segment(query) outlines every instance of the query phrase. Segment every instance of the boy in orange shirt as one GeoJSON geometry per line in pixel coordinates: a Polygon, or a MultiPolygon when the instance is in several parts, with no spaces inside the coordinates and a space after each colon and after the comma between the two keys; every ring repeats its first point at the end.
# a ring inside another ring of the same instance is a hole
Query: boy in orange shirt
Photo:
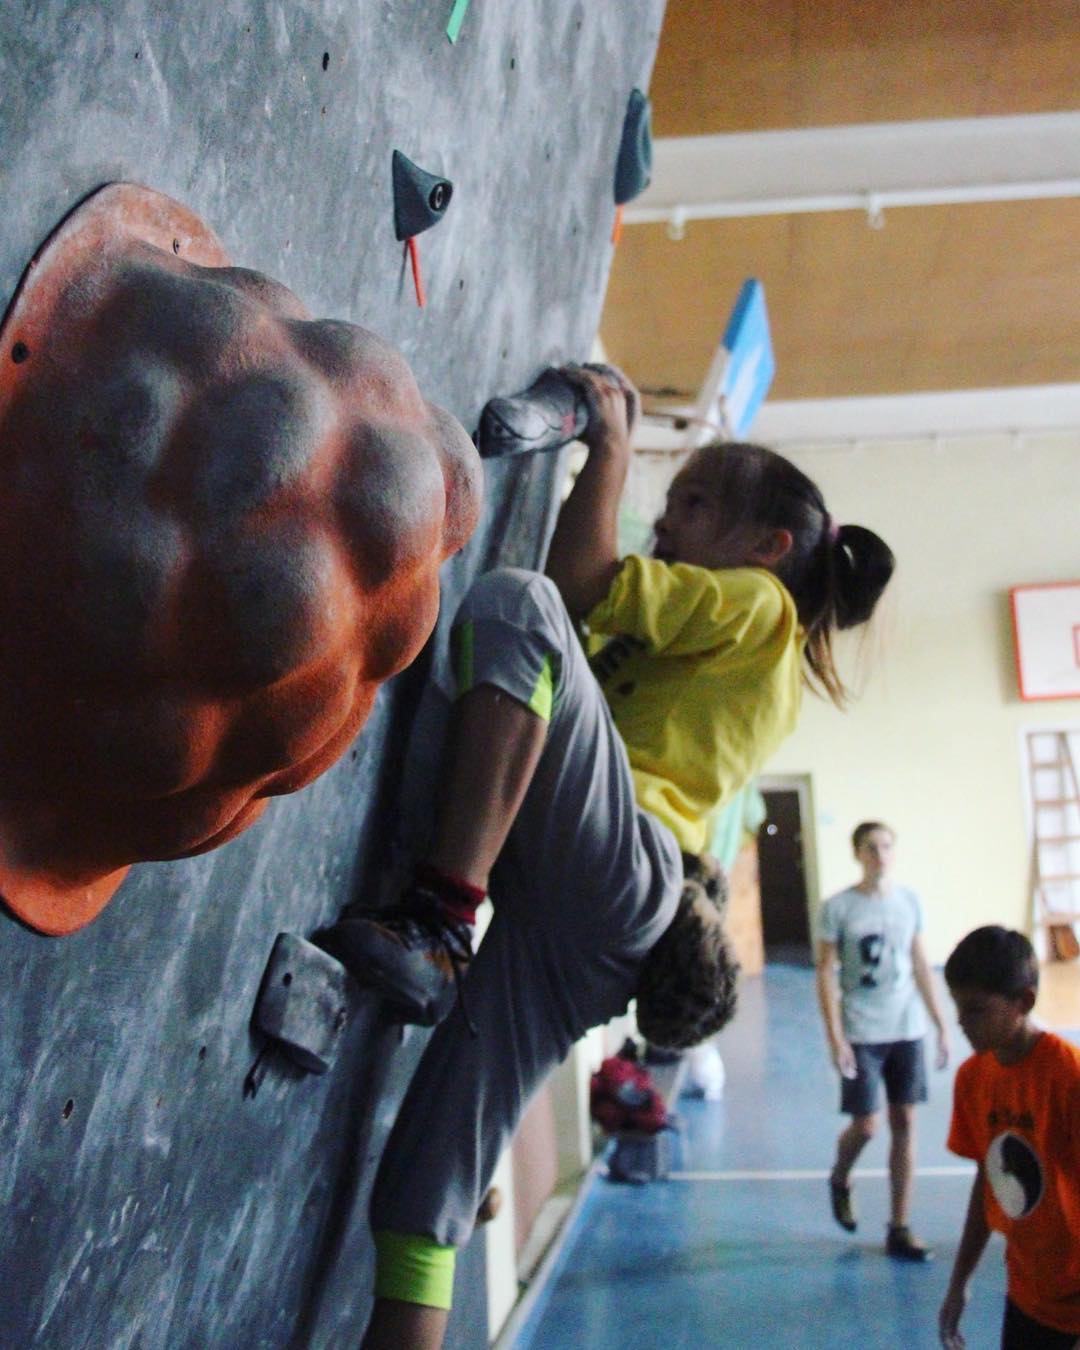
{"type": "Polygon", "coordinates": [[[958,1070],[948,1145],[953,1152],[977,1161],[978,1169],[948,1290],[939,1315],[940,1343],[949,1350],[966,1345],[958,1325],[968,1297],[968,1284],[993,1229],[1006,1237],[1007,1292],[1001,1350],[1071,1350],[1080,1344],[1080,1048],[1035,1025],[1031,1019],[1038,983],[1038,967],[1032,946],[1022,934],[996,926],[978,928],[960,942],[945,965],[945,976],[964,1032],[976,1052],[958,1070]]]}

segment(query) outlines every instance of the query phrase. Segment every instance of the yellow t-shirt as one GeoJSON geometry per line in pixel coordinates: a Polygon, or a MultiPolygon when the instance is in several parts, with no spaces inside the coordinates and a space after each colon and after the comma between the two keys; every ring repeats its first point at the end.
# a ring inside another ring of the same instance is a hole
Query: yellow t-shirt
{"type": "Polygon", "coordinates": [[[746,567],[718,570],[631,555],[626,558],[608,594],[586,618],[590,632],[611,638],[590,660],[629,755],[638,802],[670,828],[685,851],[700,854],[707,846],[708,817],[735,794],[795,727],[802,693],[802,656],[805,640],[790,593],[770,571],[746,567]]]}

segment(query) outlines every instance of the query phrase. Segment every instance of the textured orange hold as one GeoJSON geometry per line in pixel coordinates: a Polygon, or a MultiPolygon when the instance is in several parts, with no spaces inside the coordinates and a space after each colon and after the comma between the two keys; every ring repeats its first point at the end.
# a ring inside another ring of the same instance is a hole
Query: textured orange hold
{"type": "Polygon", "coordinates": [[[401,354],[367,330],[337,321],[312,321],[291,291],[259,274],[231,267],[216,237],[183,206],[147,189],[117,183],[101,190],[69,216],[31,264],[0,330],[0,889],[13,913],[44,933],[71,933],[100,913],[133,861],[185,857],[223,844],[256,820],[268,796],[295,791],[332,765],[363,725],[379,684],[414,659],[438,616],[438,565],[466,542],[478,518],[480,465],[467,434],[451,416],[424,400],[401,354]]]}

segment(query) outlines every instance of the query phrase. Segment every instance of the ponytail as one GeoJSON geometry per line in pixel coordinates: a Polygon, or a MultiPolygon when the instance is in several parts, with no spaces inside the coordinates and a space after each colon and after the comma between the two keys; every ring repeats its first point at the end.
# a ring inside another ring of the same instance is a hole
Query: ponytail
{"type": "Polygon", "coordinates": [[[832,650],[832,631],[851,629],[869,620],[895,568],[895,557],[886,543],[875,532],[856,524],[844,524],[834,531],[828,528],[827,513],[824,539],[807,566],[785,569],[786,558],[775,570],[795,597],[799,618],[807,632],[806,661],[814,683],[839,707],[845,706],[851,696],[837,673],[832,650]]]}
{"type": "Polygon", "coordinates": [[[852,628],[869,620],[893,572],[896,559],[887,544],[871,530],[855,524],[836,525],[827,511],[820,489],[800,469],[775,452],[757,445],[716,443],[699,451],[714,461],[725,500],[732,504],[739,523],[789,531],[793,541],[791,550],[772,569],[794,598],[799,620],[807,635],[805,654],[808,682],[842,708],[850,697],[837,672],[832,651],[832,631],[852,628]]]}

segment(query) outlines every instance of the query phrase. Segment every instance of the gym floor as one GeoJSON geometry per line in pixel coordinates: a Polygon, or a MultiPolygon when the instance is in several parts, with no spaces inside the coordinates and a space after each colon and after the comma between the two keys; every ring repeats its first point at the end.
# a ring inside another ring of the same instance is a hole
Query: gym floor
{"type": "MultiPolygon", "coordinates": [[[[736,1022],[718,1039],[727,1074],[723,1100],[710,1103],[683,1095],[677,1107],[682,1127],[670,1180],[640,1186],[612,1183],[602,1175],[593,1176],[549,1276],[514,1344],[515,1350],[654,1350],[730,1348],[734,1350],[848,1350],[920,1350],[937,1346],[936,1324],[970,1192],[973,1166],[945,1150],[954,1069],[971,1051],[952,1022],[952,1062],[945,1072],[930,1071],[930,1101],[919,1113],[912,1228],[936,1249],[933,1262],[915,1266],[889,1260],[882,1250],[888,1211],[887,1128],[883,1127],[865,1151],[854,1176],[860,1228],[849,1236],[830,1217],[826,1180],[842,1118],[837,1112],[837,1080],[828,1063],[817,1010],[811,969],[771,964],[763,976],[744,980],[736,1022]]],[[[972,1350],[997,1346],[1005,1284],[1002,1241],[994,1236],[975,1277],[962,1328],[972,1350]]],[[[1055,1028],[1080,1026],[1080,984],[1075,967],[1062,980],[1057,969],[1038,1011],[1055,1028]]]]}

